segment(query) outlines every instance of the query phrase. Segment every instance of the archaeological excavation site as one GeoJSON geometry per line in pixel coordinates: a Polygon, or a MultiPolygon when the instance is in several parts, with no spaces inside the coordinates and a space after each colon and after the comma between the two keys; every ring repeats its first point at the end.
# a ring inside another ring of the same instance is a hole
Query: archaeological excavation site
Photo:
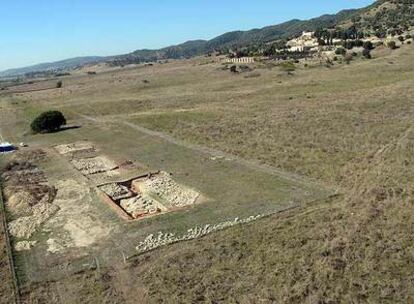
{"type": "MultiPolygon", "coordinates": [[[[72,166],[94,184],[97,188],[100,196],[104,202],[122,218],[130,220],[137,220],[146,217],[159,215],[191,206],[201,201],[201,195],[196,191],[178,183],[174,180],[171,174],[162,171],[150,172],[125,180],[117,180],[113,181],[116,177],[121,178],[122,172],[125,168],[124,163],[119,165],[114,161],[104,155],[100,155],[92,144],[88,142],[76,142],[71,144],[61,145],[55,147],[56,151],[60,154],[66,157],[72,166]],[[111,180],[111,181],[96,185],[96,180],[111,180]]],[[[127,162],[129,167],[133,167],[133,162],[127,162]]]]}
{"type": "Polygon", "coordinates": [[[254,164],[247,164],[231,157],[216,157],[217,154],[189,148],[152,135],[124,131],[123,137],[114,136],[111,130],[92,125],[83,128],[82,133],[77,130],[72,131],[71,138],[33,147],[25,147],[8,156],[8,161],[2,173],[4,198],[7,215],[7,227],[16,264],[15,269],[21,286],[61,279],[70,274],[109,267],[127,265],[142,255],[178,242],[186,242],[238,225],[247,224],[278,212],[299,206],[303,202],[326,196],[328,191],[293,177],[285,177],[254,164]],[[112,144],[107,146],[106,138],[111,138],[112,144]],[[85,139],[86,135],[90,134],[92,139],[85,139]],[[102,137],[96,138],[98,132],[102,137]]]}
{"type": "Polygon", "coordinates": [[[104,200],[119,207],[129,216],[133,219],[139,219],[144,217],[157,215],[187,207],[196,203],[200,196],[196,191],[187,188],[175,182],[169,174],[165,172],[152,173],[123,182],[115,182],[101,185],[97,187],[103,192],[104,200]]]}

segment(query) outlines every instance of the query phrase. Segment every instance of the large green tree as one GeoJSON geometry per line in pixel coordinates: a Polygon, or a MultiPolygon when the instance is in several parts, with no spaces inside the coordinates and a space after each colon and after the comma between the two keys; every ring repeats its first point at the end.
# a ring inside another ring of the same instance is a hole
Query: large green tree
{"type": "Polygon", "coordinates": [[[46,111],[41,114],[33,120],[31,124],[31,128],[33,132],[38,133],[52,132],[60,129],[62,125],[66,125],[66,120],[64,116],[61,112],[57,111],[46,111]]]}

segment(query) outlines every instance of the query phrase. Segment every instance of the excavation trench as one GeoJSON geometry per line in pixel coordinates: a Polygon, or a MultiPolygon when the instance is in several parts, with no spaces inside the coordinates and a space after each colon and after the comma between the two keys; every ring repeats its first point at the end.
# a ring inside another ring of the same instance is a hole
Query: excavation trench
{"type": "Polygon", "coordinates": [[[200,198],[200,194],[196,191],[185,186],[179,184],[172,179],[171,175],[165,172],[155,172],[133,178],[125,181],[106,183],[98,186],[102,199],[112,207],[122,218],[130,220],[137,220],[177,210],[191,206],[197,203],[200,198]]]}

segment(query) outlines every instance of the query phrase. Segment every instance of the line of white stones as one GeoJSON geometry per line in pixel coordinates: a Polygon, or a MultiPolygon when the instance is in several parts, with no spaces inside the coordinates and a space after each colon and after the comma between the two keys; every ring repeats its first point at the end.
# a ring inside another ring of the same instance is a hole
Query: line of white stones
{"type": "Polygon", "coordinates": [[[185,234],[180,236],[176,236],[175,233],[164,233],[160,231],[157,235],[151,234],[146,237],[144,241],[140,242],[136,248],[139,254],[140,254],[153,250],[162,246],[168,245],[182,241],[186,241],[202,237],[211,233],[225,229],[236,225],[249,223],[256,220],[281,212],[280,211],[269,212],[269,213],[252,216],[242,219],[236,218],[232,220],[227,221],[212,225],[208,224],[204,226],[197,226],[193,228],[187,230],[185,234]]]}

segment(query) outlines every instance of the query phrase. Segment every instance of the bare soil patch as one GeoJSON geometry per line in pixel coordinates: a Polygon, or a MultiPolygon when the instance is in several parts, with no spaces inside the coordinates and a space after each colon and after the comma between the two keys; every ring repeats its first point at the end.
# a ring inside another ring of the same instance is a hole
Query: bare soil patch
{"type": "Polygon", "coordinates": [[[112,228],[110,223],[104,223],[94,216],[94,209],[90,205],[92,198],[91,189],[85,184],[73,179],[60,180],[56,185],[58,189],[58,193],[55,200],[55,204],[59,206],[59,210],[44,226],[43,230],[50,233],[47,241],[48,251],[54,253],[67,250],[68,248],[83,247],[87,247],[92,245],[109,234],[112,228]]]}
{"type": "Polygon", "coordinates": [[[42,202],[29,209],[30,215],[17,218],[16,220],[9,222],[9,231],[12,236],[18,239],[30,239],[40,226],[54,214],[58,211],[59,207],[53,204],[45,202],[42,202]]]}
{"type": "Polygon", "coordinates": [[[110,171],[115,169],[118,168],[117,164],[111,160],[104,156],[96,156],[98,157],[88,158],[79,158],[81,159],[76,158],[71,161],[72,165],[79,171],[83,174],[85,175],[89,175],[99,173],[110,171]]]}
{"type": "Polygon", "coordinates": [[[48,184],[44,172],[31,162],[23,161],[12,161],[6,166],[2,176],[4,180],[4,192],[6,203],[6,209],[11,215],[13,219],[8,225],[9,231],[12,236],[19,239],[29,239],[46,220],[58,210],[57,206],[52,203],[56,195],[56,188],[48,184]]]}
{"type": "Polygon", "coordinates": [[[83,153],[95,152],[96,150],[94,146],[89,142],[85,141],[74,142],[76,143],[59,145],[54,148],[61,154],[64,155],[70,154],[69,155],[75,156],[76,154],[83,153]]]}
{"type": "Polygon", "coordinates": [[[21,161],[31,162],[34,163],[38,163],[45,160],[47,156],[47,153],[43,149],[33,148],[28,149],[24,148],[24,150],[18,150],[15,154],[15,158],[20,160],[21,161]]]}

